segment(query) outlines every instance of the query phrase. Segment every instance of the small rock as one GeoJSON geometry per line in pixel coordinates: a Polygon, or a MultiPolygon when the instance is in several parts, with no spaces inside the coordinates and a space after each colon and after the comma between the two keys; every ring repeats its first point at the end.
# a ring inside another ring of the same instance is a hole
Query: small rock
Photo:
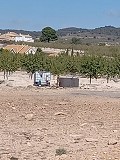
{"type": "Polygon", "coordinates": [[[84,137],[83,136],[82,134],[78,135],[70,135],[70,137],[71,137],[75,140],[80,140],[84,137]]]}
{"type": "Polygon", "coordinates": [[[108,141],[108,145],[116,145],[118,143],[117,140],[113,139],[111,139],[108,141]]]}
{"type": "Polygon", "coordinates": [[[102,135],[102,138],[108,138],[108,135],[102,135]]]}
{"type": "Polygon", "coordinates": [[[7,105],[10,106],[11,106],[11,103],[9,101],[7,105]]]}
{"type": "Polygon", "coordinates": [[[6,86],[11,87],[13,87],[12,83],[8,82],[10,83],[6,84],[6,86]]]}
{"type": "Polygon", "coordinates": [[[32,136],[30,133],[23,132],[24,137],[28,140],[30,140],[32,136]]]}
{"type": "Polygon", "coordinates": [[[79,143],[79,140],[74,140],[73,143],[79,143]]]}
{"type": "Polygon", "coordinates": [[[87,125],[87,124],[88,123],[84,123],[79,126],[83,127],[87,125]]]}
{"type": "Polygon", "coordinates": [[[18,158],[12,157],[11,156],[10,160],[18,160],[18,158]]]}
{"type": "Polygon", "coordinates": [[[59,105],[67,105],[68,102],[60,102],[59,105]]]}
{"type": "Polygon", "coordinates": [[[86,140],[85,138],[86,142],[98,142],[98,139],[90,138],[86,138],[86,140]]]}
{"type": "Polygon", "coordinates": [[[113,130],[114,133],[117,133],[119,131],[117,130],[113,130]]]}
{"type": "Polygon", "coordinates": [[[62,115],[67,115],[67,114],[62,112],[58,112],[54,114],[55,116],[62,115]]]}
{"type": "Polygon", "coordinates": [[[11,108],[14,110],[17,108],[13,107],[11,108]]]}
{"type": "Polygon", "coordinates": [[[30,148],[32,146],[30,142],[27,142],[27,144],[30,148]]]}
{"type": "Polygon", "coordinates": [[[81,139],[83,139],[84,138],[82,134],[80,135],[71,135],[71,136],[73,139],[73,143],[79,143],[81,139]]]}
{"type": "Polygon", "coordinates": [[[31,114],[27,114],[26,116],[25,114],[25,119],[29,121],[32,121],[33,120],[33,116],[35,115],[31,114]]]}
{"type": "Polygon", "coordinates": [[[44,104],[44,106],[49,106],[49,104],[44,104]]]}

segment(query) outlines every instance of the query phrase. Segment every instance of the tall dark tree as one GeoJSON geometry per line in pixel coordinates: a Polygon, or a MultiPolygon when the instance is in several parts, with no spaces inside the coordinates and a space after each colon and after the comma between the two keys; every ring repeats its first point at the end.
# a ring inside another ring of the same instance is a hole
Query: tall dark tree
{"type": "Polygon", "coordinates": [[[58,39],[57,33],[56,32],[53,28],[49,27],[44,27],[46,28],[42,29],[42,34],[40,38],[40,41],[48,42],[49,44],[50,41],[54,41],[58,39]]]}

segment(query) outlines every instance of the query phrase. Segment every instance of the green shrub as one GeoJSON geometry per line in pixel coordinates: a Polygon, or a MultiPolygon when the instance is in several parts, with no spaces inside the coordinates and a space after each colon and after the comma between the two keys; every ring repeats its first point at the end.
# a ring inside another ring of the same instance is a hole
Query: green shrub
{"type": "Polygon", "coordinates": [[[63,148],[58,148],[60,149],[56,149],[56,156],[60,156],[64,154],[66,154],[66,150],[63,148]]]}

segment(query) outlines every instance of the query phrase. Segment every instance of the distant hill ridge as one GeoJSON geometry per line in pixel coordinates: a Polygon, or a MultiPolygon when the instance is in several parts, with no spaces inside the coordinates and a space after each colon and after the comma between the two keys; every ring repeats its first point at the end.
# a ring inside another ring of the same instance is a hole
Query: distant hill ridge
{"type": "Polygon", "coordinates": [[[62,36],[66,36],[68,34],[72,34],[85,33],[96,34],[111,35],[116,36],[120,36],[120,28],[117,28],[113,26],[104,26],[106,27],[101,27],[93,29],[85,29],[73,27],[60,29],[58,30],[58,34],[62,36]]]}
{"type": "MultiPolygon", "coordinates": [[[[106,27],[101,27],[93,29],[87,29],[72,27],[60,29],[57,30],[58,35],[61,36],[67,36],[68,34],[72,34],[76,35],[81,33],[90,34],[96,34],[112,36],[120,36],[120,28],[117,28],[113,26],[104,26],[106,27]]],[[[0,29],[0,33],[3,34],[9,32],[14,32],[18,34],[20,33],[23,34],[28,34],[32,36],[34,38],[36,38],[40,36],[41,35],[41,31],[30,31],[22,30],[6,29],[0,29]]]]}

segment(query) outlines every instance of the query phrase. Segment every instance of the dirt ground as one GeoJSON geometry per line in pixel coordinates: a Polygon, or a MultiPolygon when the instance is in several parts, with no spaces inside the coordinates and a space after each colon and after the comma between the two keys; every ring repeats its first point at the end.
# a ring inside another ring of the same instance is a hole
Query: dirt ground
{"type": "MultiPolygon", "coordinates": [[[[92,83],[90,86],[90,82],[89,78],[87,78],[79,77],[79,88],[84,90],[85,89],[90,90],[105,91],[109,90],[110,91],[120,91],[120,79],[111,79],[108,84],[106,78],[104,78],[92,79],[92,83]]],[[[4,83],[0,84],[0,87],[5,87],[6,85],[10,87],[22,87],[33,86],[34,82],[34,74],[32,79],[31,80],[30,75],[23,71],[17,71],[12,73],[11,73],[8,78],[8,80],[4,79],[3,72],[0,72],[0,81],[4,81],[4,83]]],[[[51,79],[51,83],[50,81],[51,86],[54,86],[57,81],[57,76],[53,76],[52,74],[51,79]]]]}
{"type": "Polygon", "coordinates": [[[120,96],[120,92],[109,92],[111,91],[101,92],[91,91],[79,89],[55,89],[35,88],[30,86],[26,88],[16,87],[6,87],[0,88],[0,159],[3,160],[120,160],[120,96]],[[60,151],[65,153],[60,156],[60,151]],[[59,149],[59,153],[56,153],[57,149],[59,149]]]}
{"type": "MultiPolygon", "coordinates": [[[[89,79],[84,78],[80,78],[80,87],[73,89],[39,88],[33,87],[33,79],[30,79],[28,74],[24,72],[16,72],[10,75],[8,80],[3,81],[3,73],[0,71],[0,82],[4,81],[0,85],[0,159],[3,160],[69,160],[120,160],[120,80],[116,81],[111,80],[107,85],[106,79],[92,79],[92,85],[89,84],[89,79]]],[[[55,80],[53,78],[52,83],[54,84],[55,80]]]]}

